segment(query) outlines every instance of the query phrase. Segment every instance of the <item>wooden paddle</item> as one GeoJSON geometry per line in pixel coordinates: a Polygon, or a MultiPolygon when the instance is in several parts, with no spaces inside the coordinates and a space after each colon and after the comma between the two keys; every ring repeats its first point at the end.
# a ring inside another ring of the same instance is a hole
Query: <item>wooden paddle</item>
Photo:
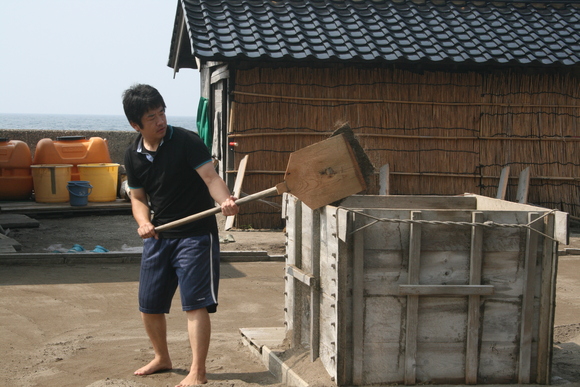
{"type": "MultiPolygon", "coordinates": [[[[284,181],[271,188],[236,200],[237,206],[270,196],[287,192],[297,197],[308,206],[313,209],[319,208],[351,195],[358,193],[366,189],[366,184],[353,149],[343,134],[339,134],[294,152],[290,156],[285,174],[284,181]]],[[[154,228],[159,232],[198,220],[221,212],[221,207],[216,207],[154,228]]]]}

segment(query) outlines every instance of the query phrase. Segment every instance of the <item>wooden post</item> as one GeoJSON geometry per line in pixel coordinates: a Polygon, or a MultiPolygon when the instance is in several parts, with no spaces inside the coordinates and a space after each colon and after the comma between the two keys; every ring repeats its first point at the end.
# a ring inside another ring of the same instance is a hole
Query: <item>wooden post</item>
{"type": "MultiPolygon", "coordinates": [[[[353,385],[364,385],[363,369],[364,343],[364,315],[365,311],[364,288],[364,230],[354,233],[353,244],[353,280],[352,307],[353,313],[352,317],[353,331],[353,385]]],[[[362,217],[355,215],[355,230],[362,226],[363,221],[362,217]]]]}
{"type": "MultiPolygon", "coordinates": [[[[553,330],[556,290],[555,286],[556,282],[557,248],[557,243],[548,238],[544,238],[541,266],[541,291],[539,320],[538,355],[538,359],[537,363],[538,373],[536,383],[543,384],[550,384],[551,378],[551,349],[553,345],[553,330]]],[[[554,235],[555,219],[555,215],[548,215],[544,223],[545,224],[544,233],[550,235],[554,235]]]]}
{"type": "Polygon", "coordinates": [[[390,169],[389,164],[384,164],[380,169],[379,175],[380,179],[379,190],[379,195],[389,195],[390,189],[390,169]]]}
{"type": "MultiPolygon", "coordinates": [[[[467,331],[466,354],[466,384],[477,384],[477,379],[479,359],[478,350],[480,323],[480,295],[470,295],[468,301],[468,314],[467,331]]],[[[470,266],[470,285],[481,285],[482,267],[483,231],[482,226],[472,226],[470,266]]],[[[482,223],[484,219],[482,212],[472,212],[472,223],[482,223]]]]}
{"type": "Polygon", "coordinates": [[[313,363],[319,356],[320,340],[320,260],[320,210],[313,210],[311,213],[311,231],[309,236],[311,240],[310,242],[311,250],[311,274],[316,280],[310,287],[311,302],[310,303],[310,359],[313,363]]]}
{"type": "Polygon", "coordinates": [[[498,185],[498,189],[497,193],[496,198],[504,200],[505,198],[506,193],[509,180],[509,178],[510,166],[508,165],[503,168],[501,172],[500,179],[498,185]]]}
{"type": "MultiPolygon", "coordinates": [[[[245,173],[247,163],[249,155],[246,155],[240,162],[234,185],[233,191],[232,195],[240,199],[242,191],[242,185],[245,173]]],[[[235,215],[230,216],[226,217],[225,228],[224,226],[225,231],[226,231],[232,228],[234,223],[235,215]]]]}
{"type": "Polygon", "coordinates": [[[518,203],[526,204],[528,200],[528,196],[530,176],[530,170],[528,166],[520,173],[519,177],[517,195],[516,199],[518,203]]]}
{"type": "MultiPolygon", "coordinates": [[[[301,267],[302,261],[301,255],[302,253],[302,205],[300,201],[291,195],[284,195],[286,203],[285,207],[287,226],[287,255],[286,264],[301,267]]],[[[293,348],[301,345],[301,328],[302,309],[301,296],[302,298],[301,288],[294,277],[289,275],[285,275],[285,293],[286,297],[285,308],[285,319],[287,332],[290,332],[290,336],[293,348]]]]}
{"type": "MultiPolygon", "coordinates": [[[[535,289],[537,259],[538,241],[538,233],[527,229],[526,238],[524,271],[525,277],[523,287],[523,293],[521,319],[519,360],[518,375],[518,383],[523,384],[529,384],[530,380],[533,328],[533,316],[535,289]]],[[[530,223],[539,217],[539,213],[528,213],[528,223],[530,223]]],[[[538,221],[532,225],[532,228],[538,230],[540,226],[538,221]]]]}
{"type": "MultiPolygon", "coordinates": [[[[418,316],[418,307],[419,295],[409,295],[407,298],[407,315],[406,332],[405,355],[405,375],[404,377],[406,385],[411,385],[416,383],[416,366],[417,344],[418,316]]],[[[421,249],[421,225],[417,223],[411,223],[410,228],[408,271],[408,285],[415,285],[419,284],[420,259],[421,249]]],[[[421,211],[411,211],[411,220],[417,220],[421,219],[421,211]]]]}

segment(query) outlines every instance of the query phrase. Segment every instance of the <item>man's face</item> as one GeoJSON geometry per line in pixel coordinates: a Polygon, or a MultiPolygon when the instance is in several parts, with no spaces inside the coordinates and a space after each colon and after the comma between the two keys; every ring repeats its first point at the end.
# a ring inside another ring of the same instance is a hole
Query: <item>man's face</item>
{"type": "Polygon", "coordinates": [[[149,140],[162,139],[165,135],[167,128],[167,123],[164,106],[159,108],[150,110],[144,114],[141,120],[142,122],[141,126],[135,123],[131,124],[134,129],[142,134],[145,138],[149,140]]]}

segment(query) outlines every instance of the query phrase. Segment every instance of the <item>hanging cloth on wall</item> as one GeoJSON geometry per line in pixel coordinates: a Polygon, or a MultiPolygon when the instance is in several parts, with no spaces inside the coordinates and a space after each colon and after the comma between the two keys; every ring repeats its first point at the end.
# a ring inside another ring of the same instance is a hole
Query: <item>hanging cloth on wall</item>
{"type": "Polygon", "coordinates": [[[209,113],[209,104],[207,99],[203,97],[200,97],[197,114],[196,121],[198,133],[202,139],[206,146],[211,152],[212,148],[213,138],[213,129],[210,122],[209,113]]]}

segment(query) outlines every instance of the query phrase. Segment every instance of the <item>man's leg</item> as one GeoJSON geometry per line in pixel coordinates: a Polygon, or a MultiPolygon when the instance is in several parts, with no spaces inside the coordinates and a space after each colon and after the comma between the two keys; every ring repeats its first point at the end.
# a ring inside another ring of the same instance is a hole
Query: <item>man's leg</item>
{"type": "Polygon", "coordinates": [[[206,372],[206,361],[209,347],[211,332],[211,323],[209,314],[206,308],[199,309],[186,312],[188,321],[188,331],[190,343],[192,351],[192,364],[188,376],[176,387],[182,387],[203,384],[207,383],[206,372]]]}
{"type": "Polygon", "coordinates": [[[155,357],[150,363],[134,372],[135,375],[147,375],[162,371],[171,369],[172,365],[168,350],[167,339],[167,331],[165,314],[155,314],[141,313],[145,328],[153,347],[155,353],[155,357]]]}

